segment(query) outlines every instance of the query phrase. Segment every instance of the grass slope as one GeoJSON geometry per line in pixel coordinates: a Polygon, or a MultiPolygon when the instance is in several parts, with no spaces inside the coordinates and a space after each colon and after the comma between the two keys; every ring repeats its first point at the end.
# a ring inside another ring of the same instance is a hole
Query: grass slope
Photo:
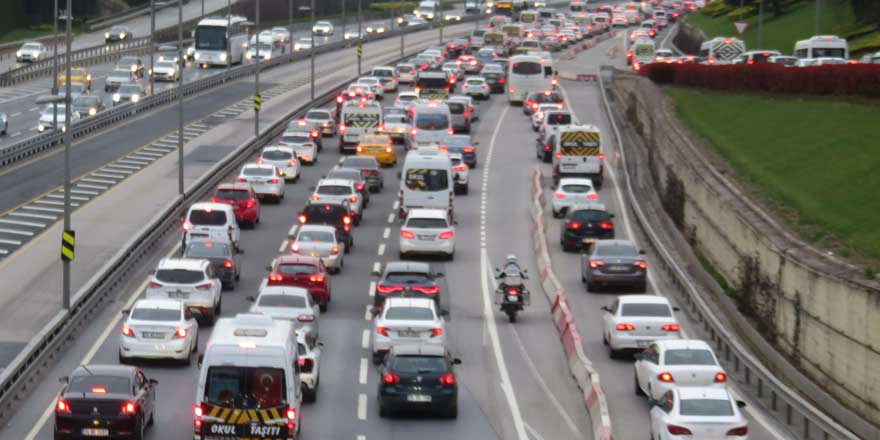
{"type": "Polygon", "coordinates": [[[831,246],[846,256],[852,253],[880,260],[880,198],[876,195],[880,182],[880,147],[876,142],[876,129],[880,116],[880,106],[875,106],[815,99],[777,99],[672,88],[667,91],[675,101],[678,114],[693,131],[707,140],[712,147],[735,168],[739,178],[764,191],[787,220],[809,240],[824,246],[831,246]]]}

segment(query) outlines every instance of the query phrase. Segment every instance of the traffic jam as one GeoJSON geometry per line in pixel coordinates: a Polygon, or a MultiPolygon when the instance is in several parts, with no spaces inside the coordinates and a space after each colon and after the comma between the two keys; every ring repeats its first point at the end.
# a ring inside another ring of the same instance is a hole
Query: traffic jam
{"type": "MultiPolygon", "coordinates": [[[[160,361],[199,367],[191,402],[193,438],[300,438],[304,406],[321,399],[320,368],[326,362],[320,324],[342,304],[334,300],[333,279],[368,256],[358,248],[358,230],[385,220],[385,213],[371,213],[371,200],[390,192],[395,195],[388,223],[400,254],[373,266],[373,277],[362,282],[371,323],[367,345],[377,378],[376,411],[383,419],[403,413],[456,418],[459,410],[457,368],[463,362],[448,343],[450,306],[442,266],[456,257],[456,234],[462,214],[455,200],[475,196],[469,174],[480,167],[478,142],[472,137],[486,102],[506,100],[538,137],[522,143],[553,176],[549,206],[561,225],[559,247],[580,261],[581,272],[561,274],[569,278],[580,276],[587,294],[610,290],[623,295],[609,297],[601,325],[609,356],[631,358],[634,393],[650,399],[651,439],[747,438],[749,429],[739,402],[728,389],[727,376],[710,344],[684,337],[673,306],[664,296],[648,294],[648,258],[635,242],[615,237],[615,216],[603,204],[607,137],[594,122],[576,116],[558,82],[557,54],[588,39],[655,20],[638,4],[586,7],[579,1],[561,11],[543,7],[518,11],[499,8],[489,22],[466,37],[449,39],[397,64],[372,67],[330,100],[288,121],[285,132],[261,148],[241,170],[216,187],[207,199],[189,206],[180,223],[180,245],[151,272],[143,295],[127,308],[117,332],[118,365],[80,365],[66,377],[54,408],[54,438],[145,438],[153,424],[156,407],[162,405],[159,381],[147,375],[160,361]],[[289,229],[276,256],[263,267],[243,267],[242,259],[262,227],[263,210],[280,206],[289,213],[289,229]],[[246,296],[250,308],[231,311],[223,305],[230,296],[246,296]],[[316,180],[312,170],[338,150],[339,160],[316,180]],[[264,279],[257,292],[241,292],[241,277],[264,279]],[[306,186],[308,197],[297,199],[284,196],[306,186]],[[200,341],[200,329],[210,328],[209,339],[200,341]]],[[[495,307],[512,323],[531,301],[524,285],[527,273],[512,256],[496,274],[495,307]]],[[[654,8],[677,18],[697,2],[663,1],[654,8]]],[[[123,66],[126,77],[139,68],[133,64],[123,66]]]]}

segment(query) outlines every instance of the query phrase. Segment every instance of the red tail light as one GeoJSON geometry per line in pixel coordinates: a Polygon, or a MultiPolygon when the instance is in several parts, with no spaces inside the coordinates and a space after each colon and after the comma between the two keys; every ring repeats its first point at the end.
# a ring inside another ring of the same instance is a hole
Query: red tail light
{"type": "Polygon", "coordinates": [[[587,194],[587,198],[590,200],[597,200],[599,197],[597,193],[592,192],[587,194]]]}
{"type": "Polygon", "coordinates": [[[692,435],[692,432],[688,429],[687,428],[676,425],[671,425],[671,424],[667,426],[667,428],[668,432],[673,435],[692,435]]]}
{"type": "Polygon", "coordinates": [[[91,393],[98,394],[105,394],[108,392],[107,391],[106,387],[100,386],[95,386],[90,389],[91,393]]]}
{"type": "Polygon", "coordinates": [[[226,268],[232,268],[234,264],[233,265],[233,261],[229,260],[225,260],[223,263],[223,267],[226,268]]]}
{"type": "Polygon", "coordinates": [[[356,203],[358,201],[358,197],[356,195],[351,197],[350,198],[349,200],[353,203],[356,203]]]}
{"type": "Polygon", "coordinates": [[[415,286],[411,289],[413,290],[424,294],[436,294],[440,291],[438,286],[415,286]]]}
{"type": "Polygon", "coordinates": [[[336,255],[339,253],[339,249],[338,245],[334,245],[331,249],[331,253],[334,255],[336,255]]]}
{"type": "Polygon", "coordinates": [[[136,414],[137,407],[135,403],[133,402],[125,402],[122,406],[121,411],[123,414],[127,414],[132,415],[136,414]]]}
{"type": "Polygon", "coordinates": [[[554,155],[556,159],[560,159],[562,155],[560,154],[562,153],[558,152],[554,154],[554,155]]]}
{"type": "Polygon", "coordinates": [[[297,164],[295,159],[291,159],[290,161],[289,159],[288,165],[292,167],[297,165],[297,164]]]}
{"type": "MultiPolygon", "coordinates": [[[[721,383],[726,382],[726,374],[722,372],[719,372],[714,375],[714,382],[717,383],[721,383]]],[[[730,434],[728,433],[728,435],[732,435],[730,434]]]]}
{"type": "Polygon", "coordinates": [[[453,231],[445,231],[438,235],[438,239],[443,240],[451,239],[455,236],[453,231]]]}
{"type": "Polygon", "coordinates": [[[236,182],[244,183],[247,182],[247,179],[243,177],[237,177],[236,180],[236,182]]]}
{"type": "Polygon", "coordinates": [[[383,384],[386,385],[395,385],[399,384],[400,380],[400,378],[397,374],[391,373],[385,373],[383,376],[383,384]]]}
{"type": "Polygon", "coordinates": [[[581,222],[575,221],[571,221],[566,224],[566,228],[571,230],[575,230],[581,228],[582,224],[581,222]]]}
{"type": "Polygon", "coordinates": [[[279,182],[279,179],[277,178],[270,178],[272,179],[268,179],[268,183],[270,183],[275,184],[279,182]]]}
{"type": "Polygon", "coordinates": [[[511,288],[507,290],[507,295],[515,296],[519,294],[519,292],[518,290],[514,288],[511,288]]]}
{"type": "Polygon", "coordinates": [[[376,328],[376,332],[384,336],[389,336],[388,333],[387,328],[382,326],[377,326],[376,328]]]}
{"type": "Polygon", "coordinates": [[[647,263],[644,261],[638,261],[633,263],[634,266],[640,269],[645,270],[647,269],[647,263]]]}
{"type": "Polygon", "coordinates": [[[633,324],[627,323],[620,323],[616,324],[615,329],[618,331],[633,331],[635,330],[635,326],[633,324]]]}
{"type": "Polygon", "coordinates": [[[474,147],[464,147],[463,150],[464,153],[474,153],[475,151],[474,147]]]}
{"type": "Polygon", "coordinates": [[[314,194],[311,196],[311,200],[316,201],[320,199],[320,196],[316,195],[318,194],[314,194]]]}
{"type": "Polygon", "coordinates": [[[680,328],[679,324],[673,323],[669,323],[671,324],[666,324],[662,325],[661,329],[664,331],[673,332],[677,332],[681,329],[680,328]]]}
{"type": "Polygon", "coordinates": [[[402,291],[404,290],[403,286],[397,285],[391,286],[377,285],[376,290],[380,293],[390,293],[402,291]]]}
{"type": "Polygon", "coordinates": [[[297,412],[295,408],[289,408],[285,411],[285,415],[287,419],[287,427],[289,432],[295,432],[296,426],[297,412]]]}
{"type": "Polygon", "coordinates": [[[129,337],[133,337],[134,335],[134,333],[132,329],[131,328],[124,325],[123,325],[121,329],[121,332],[124,336],[129,337]]]}
{"type": "Polygon", "coordinates": [[[600,229],[607,230],[613,229],[613,225],[611,222],[603,221],[604,222],[600,222],[599,225],[600,229]]]}
{"type": "Polygon", "coordinates": [[[195,287],[198,290],[208,290],[212,288],[213,287],[213,283],[209,282],[201,284],[200,284],[195,287]]]}
{"type": "Polygon", "coordinates": [[[71,409],[69,404],[66,400],[59,399],[56,403],[55,407],[55,411],[59,413],[70,413],[71,409]]]}
{"type": "Polygon", "coordinates": [[[202,421],[201,419],[203,415],[203,410],[201,405],[197,404],[193,406],[194,424],[194,429],[197,434],[201,432],[202,421]]]}
{"type": "Polygon", "coordinates": [[[537,109],[538,105],[537,103],[533,103],[530,105],[533,110],[537,109]]]}
{"type": "Polygon", "coordinates": [[[729,430],[726,434],[726,435],[731,436],[746,436],[748,433],[748,427],[746,426],[743,426],[735,428],[729,430]]]}
{"type": "Polygon", "coordinates": [[[359,153],[363,152],[363,147],[361,145],[357,145],[359,146],[356,146],[356,152],[359,153]]]}
{"type": "Polygon", "coordinates": [[[253,199],[248,199],[245,204],[245,208],[247,208],[249,209],[254,207],[255,205],[255,200],[253,199]]]}
{"type": "Polygon", "coordinates": [[[391,153],[393,152],[393,148],[390,146],[386,146],[385,151],[387,153],[391,153]]]}
{"type": "Polygon", "coordinates": [[[437,337],[442,335],[443,333],[443,329],[441,328],[433,328],[431,332],[431,337],[437,337]]]}
{"type": "Polygon", "coordinates": [[[464,172],[462,171],[467,171],[468,169],[466,165],[460,165],[453,167],[453,171],[464,172]]]}
{"type": "Polygon", "coordinates": [[[323,283],[325,279],[326,278],[322,275],[314,275],[309,277],[309,281],[313,283],[323,283]]]}
{"type": "Polygon", "coordinates": [[[566,194],[562,193],[554,193],[554,198],[559,199],[564,199],[566,198],[566,194]]]}
{"type": "Polygon", "coordinates": [[[411,239],[415,238],[415,234],[413,232],[405,230],[401,230],[400,234],[401,238],[410,239],[411,239]]]}
{"type": "Polygon", "coordinates": [[[302,224],[306,223],[307,218],[306,215],[302,214],[301,213],[298,217],[298,221],[302,224]]]}
{"type": "Polygon", "coordinates": [[[550,151],[551,147],[549,144],[545,144],[543,147],[544,151],[550,151]]]}
{"type": "Polygon", "coordinates": [[[307,314],[309,315],[302,315],[298,316],[297,320],[304,323],[313,322],[315,321],[315,316],[311,314],[307,314]]]}
{"type": "Polygon", "coordinates": [[[291,245],[291,251],[294,253],[299,253],[299,251],[300,249],[298,244],[295,243],[291,245]]]}
{"type": "Polygon", "coordinates": [[[601,151],[598,155],[599,159],[604,159],[605,157],[604,153],[601,153],[601,151]]]}
{"type": "Polygon", "coordinates": [[[451,135],[454,134],[454,130],[451,128],[450,127],[447,131],[449,132],[447,133],[451,135]]]}
{"type": "Polygon", "coordinates": [[[498,84],[503,84],[505,83],[505,79],[503,78],[499,78],[497,81],[498,84]]]}
{"type": "Polygon", "coordinates": [[[150,281],[148,285],[148,288],[159,288],[163,286],[161,283],[154,281],[150,281]]]}
{"type": "Polygon", "coordinates": [[[412,128],[410,131],[412,137],[416,137],[417,133],[417,129],[416,128],[412,128]]]}
{"type": "Polygon", "coordinates": [[[440,384],[444,386],[454,386],[456,382],[455,378],[451,373],[447,373],[447,374],[442,375],[439,380],[440,384]]]}
{"type": "Polygon", "coordinates": [[[667,372],[659,373],[657,377],[661,382],[670,383],[674,382],[674,378],[671,374],[667,372]]]}
{"type": "Polygon", "coordinates": [[[343,96],[339,95],[336,97],[336,101],[338,104],[342,104],[344,100],[343,96]]]}
{"type": "Polygon", "coordinates": [[[262,164],[264,163],[264,159],[262,158],[258,158],[256,161],[257,164],[262,164]]]}
{"type": "Polygon", "coordinates": [[[276,273],[271,273],[268,278],[270,283],[283,281],[284,278],[283,275],[276,273]]]}
{"type": "Polygon", "coordinates": [[[188,333],[188,329],[183,327],[181,327],[176,330],[174,334],[174,338],[177,339],[181,339],[186,337],[188,333]]]}
{"type": "Polygon", "coordinates": [[[347,128],[345,123],[340,123],[338,128],[340,133],[343,134],[346,132],[347,128]]]}

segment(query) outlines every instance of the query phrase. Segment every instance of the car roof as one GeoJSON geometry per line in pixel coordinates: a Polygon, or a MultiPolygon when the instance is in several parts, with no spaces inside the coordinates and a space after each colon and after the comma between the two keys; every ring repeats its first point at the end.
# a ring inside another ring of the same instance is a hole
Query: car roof
{"type": "Polygon", "coordinates": [[[333,185],[350,186],[353,184],[351,180],[345,179],[334,179],[322,179],[318,182],[317,186],[319,187],[325,185],[333,185]]]}
{"type": "Polygon", "coordinates": [[[304,255],[279,255],[276,259],[275,265],[290,264],[311,264],[316,266],[321,262],[319,257],[304,255]]]}
{"type": "Polygon", "coordinates": [[[292,147],[280,145],[268,145],[264,147],[263,146],[262,152],[269,151],[275,151],[279,150],[291,153],[293,153],[294,149],[292,147]]]}
{"type": "Polygon", "coordinates": [[[182,302],[178,300],[174,299],[138,299],[132,307],[132,309],[137,308],[153,308],[176,309],[181,309],[182,302]]]}
{"type": "Polygon", "coordinates": [[[202,210],[206,211],[215,210],[220,210],[228,213],[234,209],[229,205],[224,203],[206,202],[198,202],[190,205],[189,211],[202,210]]]}
{"type": "Polygon", "coordinates": [[[674,349],[691,349],[712,350],[711,346],[705,341],[697,339],[669,339],[667,340],[658,340],[654,342],[660,347],[667,350],[674,349]]]}
{"type": "Polygon", "coordinates": [[[275,167],[274,165],[268,164],[250,163],[246,163],[248,164],[243,165],[242,169],[249,168],[257,168],[274,169],[275,167]]]}
{"type": "Polygon", "coordinates": [[[177,269],[188,270],[203,270],[209,263],[207,259],[185,258],[163,258],[159,263],[156,270],[164,270],[168,269],[171,270],[177,269]]]}
{"type": "Polygon", "coordinates": [[[670,304],[668,299],[664,297],[659,295],[643,294],[637,294],[633,295],[622,295],[618,297],[618,301],[622,304],[626,303],[627,304],[641,303],[642,304],[670,304]]]}
{"type": "Polygon", "coordinates": [[[561,178],[559,181],[559,186],[568,184],[577,185],[577,184],[584,185],[588,185],[593,187],[593,183],[591,179],[585,178],[561,178]]]}
{"type": "Polygon", "coordinates": [[[137,367],[132,366],[109,364],[94,364],[86,366],[81,365],[74,370],[72,376],[92,375],[96,375],[126,377],[132,376],[137,367]]]}
{"type": "Polygon", "coordinates": [[[407,219],[414,218],[426,218],[447,219],[448,215],[447,210],[443,209],[437,209],[421,208],[419,209],[413,209],[408,212],[407,219]]]}
{"type": "Polygon", "coordinates": [[[433,344],[394,344],[391,349],[391,353],[395,355],[412,356],[416,355],[442,357],[446,355],[445,347],[433,344]]]}
{"type": "Polygon", "coordinates": [[[297,229],[297,234],[304,231],[321,231],[331,233],[335,233],[336,229],[334,226],[319,224],[303,224],[297,229]]]}
{"type": "Polygon", "coordinates": [[[730,400],[730,395],[726,388],[710,387],[691,387],[685,386],[683,387],[676,387],[679,398],[684,400],[695,399],[730,400]]]}
{"type": "Polygon", "coordinates": [[[432,273],[430,263],[419,262],[397,261],[387,262],[385,269],[385,272],[405,272],[428,273],[432,273]]]}
{"type": "Polygon", "coordinates": [[[385,298],[385,304],[384,306],[386,309],[394,306],[401,307],[413,307],[430,308],[434,309],[435,301],[430,298],[416,298],[394,297],[385,298]]]}

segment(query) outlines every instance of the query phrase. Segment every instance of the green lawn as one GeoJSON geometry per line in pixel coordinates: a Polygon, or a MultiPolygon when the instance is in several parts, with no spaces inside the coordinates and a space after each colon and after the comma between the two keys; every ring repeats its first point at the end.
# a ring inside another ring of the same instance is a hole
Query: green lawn
{"type": "MultiPolygon", "coordinates": [[[[52,31],[43,31],[27,29],[14,29],[0,35],[0,43],[7,43],[22,40],[28,40],[49,35],[52,34],[52,31]]],[[[63,32],[63,29],[59,29],[59,32],[63,32]]]]}
{"type": "MultiPolygon", "coordinates": [[[[757,15],[748,19],[749,25],[745,34],[739,38],[745,39],[747,49],[775,49],[787,54],[793,53],[794,42],[815,35],[815,1],[810,0],[796,3],[787,8],[784,14],[775,19],[769,10],[765,10],[763,29],[763,38],[762,47],[758,47],[758,19],[757,15]]],[[[840,33],[855,22],[852,10],[844,0],[823,0],[821,12],[820,34],[835,34],[840,33]]],[[[703,30],[709,38],[720,36],[736,36],[736,31],[733,22],[724,16],[714,18],[697,12],[689,15],[686,19],[687,23],[703,30]]]]}
{"type": "Polygon", "coordinates": [[[668,92],[676,103],[678,114],[693,131],[702,137],[735,168],[738,177],[766,195],[765,199],[809,241],[833,248],[844,255],[865,256],[877,261],[880,257],[880,200],[876,192],[880,184],[880,149],[876,141],[876,129],[880,116],[880,106],[814,99],[769,98],[701,91],[671,87],[668,92]]]}

